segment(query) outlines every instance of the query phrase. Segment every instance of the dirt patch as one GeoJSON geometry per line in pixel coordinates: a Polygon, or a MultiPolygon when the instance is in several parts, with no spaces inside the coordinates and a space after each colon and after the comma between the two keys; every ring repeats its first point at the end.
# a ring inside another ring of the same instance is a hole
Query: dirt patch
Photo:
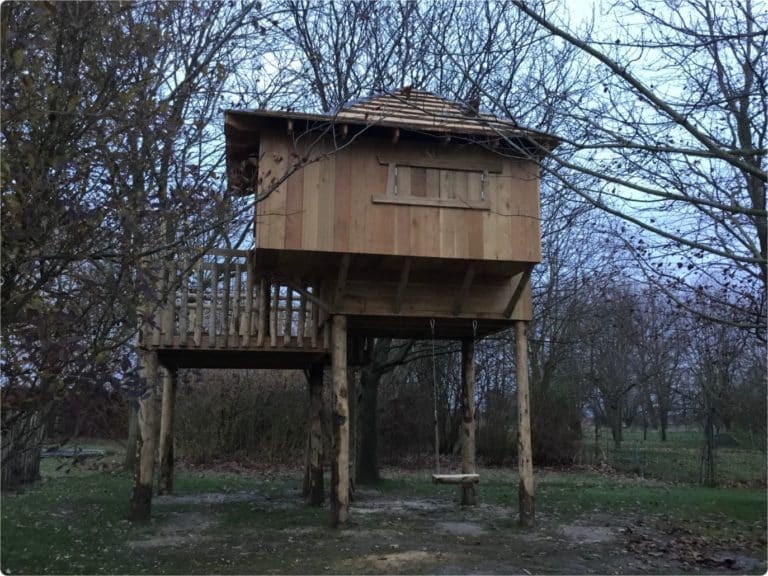
{"type": "Polygon", "coordinates": [[[610,542],[614,540],[618,537],[617,533],[609,527],[600,526],[570,525],[560,527],[559,532],[572,541],[581,544],[596,544],[610,542]]]}
{"type": "Polygon", "coordinates": [[[208,515],[197,512],[173,513],[168,520],[159,529],[155,534],[144,539],[127,542],[129,547],[135,549],[150,549],[181,546],[211,538],[203,534],[217,523],[208,515]]]}
{"type": "Polygon", "coordinates": [[[478,536],[486,533],[484,527],[477,523],[469,522],[440,522],[436,524],[436,528],[440,531],[459,536],[478,536]]]}
{"type": "Polygon", "coordinates": [[[379,573],[403,573],[405,568],[409,572],[413,571],[414,566],[418,564],[433,564],[442,560],[437,554],[432,552],[411,550],[384,554],[371,554],[357,560],[369,569],[379,573]]]}
{"type": "Polygon", "coordinates": [[[252,492],[238,492],[234,493],[204,493],[189,495],[164,495],[155,497],[153,503],[158,505],[169,504],[180,504],[203,505],[219,504],[237,502],[266,501],[265,497],[260,494],[252,492]]]}

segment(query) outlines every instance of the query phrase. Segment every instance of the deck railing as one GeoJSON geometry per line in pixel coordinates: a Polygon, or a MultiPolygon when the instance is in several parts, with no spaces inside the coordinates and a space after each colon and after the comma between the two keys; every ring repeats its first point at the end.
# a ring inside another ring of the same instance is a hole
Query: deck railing
{"type": "Polygon", "coordinates": [[[162,301],[146,319],[142,336],[143,345],[153,348],[245,349],[287,347],[300,348],[328,348],[329,331],[316,296],[318,287],[311,282],[288,283],[255,270],[247,251],[211,251],[192,265],[187,257],[166,263],[158,275],[157,291],[162,301]]]}

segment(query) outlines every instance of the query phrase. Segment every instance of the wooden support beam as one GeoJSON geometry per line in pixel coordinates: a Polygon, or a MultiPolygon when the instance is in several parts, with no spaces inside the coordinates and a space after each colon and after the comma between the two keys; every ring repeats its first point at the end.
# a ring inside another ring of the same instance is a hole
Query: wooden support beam
{"type": "Polygon", "coordinates": [[[532,451],[530,417],[528,366],[527,335],[527,321],[515,321],[515,352],[517,391],[518,421],[518,462],[519,484],[518,488],[519,504],[519,521],[522,526],[529,526],[533,524],[535,515],[534,502],[534,484],[532,460],[532,451]]]}
{"type": "Polygon", "coordinates": [[[397,289],[394,307],[394,314],[400,314],[404,294],[408,283],[412,260],[411,258],[406,258],[404,262],[403,267],[397,289]]]}
{"type": "Polygon", "coordinates": [[[156,392],[158,372],[158,362],[156,353],[140,349],[137,352],[140,378],[145,382],[146,388],[139,400],[139,432],[135,446],[128,448],[136,450],[138,462],[135,468],[128,518],[131,522],[141,522],[148,521],[150,517],[155,462],[156,434],[156,392]]]}
{"type": "Polygon", "coordinates": [[[506,318],[509,318],[512,314],[529,281],[531,275],[532,269],[528,268],[523,272],[517,285],[503,313],[506,318]]]}
{"type": "Polygon", "coordinates": [[[159,450],[159,461],[160,465],[158,494],[172,494],[173,488],[174,448],[173,433],[175,402],[177,386],[177,371],[173,369],[163,369],[163,385],[160,429],[159,450]]]}
{"type": "MultiPolygon", "coordinates": [[[[475,366],[474,355],[475,345],[473,339],[462,339],[462,385],[460,401],[462,416],[462,442],[461,446],[462,460],[462,475],[472,475],[476,473],[475,426],[475,366]]],[[[474,506],[477,502],[475,487],[473,482],[466,482],[461,484],[461,504],[467,506],[474,506]]]]}
{"type": "Polygon", "coordinates": [[[333,445],[331,479],[331,522],[334,528],[347,523],[349,511],[349,420],[347,366],[347,317],[340,315],[332,316],[332,363],[333,385],[333,445]]]}
{"type": "Polygon", "coordinates": [[[467,266],[462,284],[454,302],[453,310],[453,314],[456,315],[460,314],[467,296],[471,287],[475,274],[476,266],[475,262],[470,262],[467,266]]]}
{"type": "Polygon", "coordinates": [[[342,140],[345,140],[348,136],[349,126],[346,124],[342,124],[340,127],[340,135],[342,140]]]}
{"type": "Polygon", "coordinates": [[[393,144],[395,144],[399,141],[400,137],[400,129],[398,128],[394,128],[393,131],[391,140],[393,144]]]}
{"type": "Polygon", "coordinates": [[[303,492],[305,497],[312,506],[321,506],[324,499],[323,448],[323,364],[312,364],[307,373],[309,393],[309,424],[307,448],[307,462],[306,466],[303,492]]]}
{"type": "Polygon", "coordinates": [[[288,136],[292,136],[294,131],[294,126],[293,121],[292,119],[288,119],[286,128],[287,134],[288,136]]]}
{"type": "Polygon", "coordinates": [[[333,308],[339,306],[343,298],[346,287],[347,279],[352,256],[349,252],[343,255],[339,270],[337,282],[333,300],[333,308]]]}

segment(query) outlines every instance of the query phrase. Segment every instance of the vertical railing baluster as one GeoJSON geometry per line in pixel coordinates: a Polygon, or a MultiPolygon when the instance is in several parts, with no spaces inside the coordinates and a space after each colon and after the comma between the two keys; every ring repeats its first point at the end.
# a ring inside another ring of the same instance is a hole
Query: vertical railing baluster
{"type": "Polygon", "coordinates": [[[195,346],[200,347],[202,343],[203,323],[204,306],[203,302],[205,293],[202,261],[198,261],[196,265],[196,271],[197,283],[196,287],[197,291],[196,298],[196,306],[195,329],[194,338],[195,346]]]}
{"type": "Polygon", "coordinates": [[[279,284],[272,284],[272,301],[270,307],[270,346],[274,348],[277,344],[277,334],[279,303],[279,284]]]}
{"type": "Polygon", "coordinates": [[[178,346],[187,347],[188,323],[188,301],[189,279],[189,261],[187,257],[184,257],[181,268],[181,293],[179,317],[179,333],[178,346]]]}
{"type": "Polygon", "coordinates": [[[240,315],[241,311],[241,307],[240,303],[242,282],[241,283],[242,267],[238,262],[235,266],[234,291],[233,303],[234,305],[232,317],[233,317],[232,329],[233,337],[233,347],[239,347],[242,341],[241,338],[242,324],[240,315]]]}
{"type": "Polygon", "coordinates": [[[251,255],[249,254],[246,261],[246,289],[245,312],[245,323],[242,344],[243,348],[249,346],[249,340],[251,335],[252,329],[253,297],[253,289],[254,285],[253,278],[253,267],[251,255]]]}
{"type": "Polygon", "coordinates": [[[286,295],[285,318],[283,338],[283,346],[289,346],[291,342],[293,313],[293,290],[289,287],[286,286],[286,295]]]}
{"type": "Polygon", "coordinates": [[[222,328],[223,340],[222,347],[228,348],[230,328],[230,287],[231,277],[230,258],[225,256],[223,279],[222,312],[222,320],[221,324],[222,328]]]}
{"type": "Polygon", "coordinates": [[[211,300],[209,308],[209,324],[208,345],[211,349],[216,347],[217,325],[217,311],[218,289],[218,266],[215,260],[211,264],[211,300]]]}

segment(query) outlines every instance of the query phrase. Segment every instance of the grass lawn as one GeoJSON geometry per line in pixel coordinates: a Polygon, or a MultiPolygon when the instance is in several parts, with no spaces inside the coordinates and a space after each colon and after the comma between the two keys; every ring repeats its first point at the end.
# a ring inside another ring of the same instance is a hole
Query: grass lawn
{"type": "MultiPolygon", "coordinates": [[[[621,472],[634,473],[638,468],[643,476],[672,482],[695,483],[699,481],[703,440],[702,430],[695,428],[671,428],[667,434],[667,441],[662,442],[657,431],[649,430],[647,439],[643,439],[642,429],[632,428],[623,430],[623,440],[620,450],[614,447],[609,428],[602,428],[598,448],[598,460],[602,459],[613,468],[621,472]]],[[[726,485],[743,483],[766,484],[766,455],[748,446],[744,445],[739,447],[718,448],[716,456],[717,474],[720,482],[726,485]]],[[[594,428],[586,428],[584,432],[581,455],[584,462],[593,464],[595,457],[594,428]]]]}
{"type": "Polygon", "coordinates": [[[2,545],[0,559],[5,574],[226,573],[517,573],[637,573],[719,572],[733,556],[737,571],[751,573],[765,572],[766,491],[741,488],[712,489],[592,472],[537,471],[537,526],[530,532],[516,526],[517,477],[511,470],[485,470],[478,488],[481,506],[463,509],[457,504],[456,487],[431,485],[428,473],[385,469],[386,479],[374,488],[360,487],[352,506],[350,527],[340,531],[328,528],[329,509],[304,506],[299,495],[301,473],[273,478],[179,470],[174,497],[154,498],[152,522],[134,527],[125,521],[131,480],[124,472],[57,469],[56,459],[45,459],[44,480],[19,494],[7,494],[2,497],[2,545]]]}

